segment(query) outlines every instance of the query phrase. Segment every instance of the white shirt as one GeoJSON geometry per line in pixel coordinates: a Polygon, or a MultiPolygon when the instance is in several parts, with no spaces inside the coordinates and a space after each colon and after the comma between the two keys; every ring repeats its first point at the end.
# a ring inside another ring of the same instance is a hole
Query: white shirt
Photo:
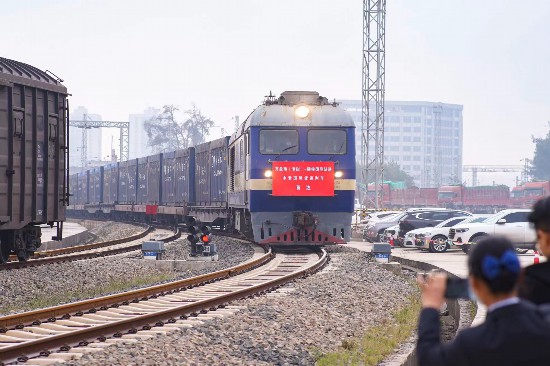
{"type": "Polygon", "coordinates": [[[500,308],[516,304],[520,302],[519,298],[514,296],[494,303],[487,308],[487,311],[490,312],[500,308]]]}

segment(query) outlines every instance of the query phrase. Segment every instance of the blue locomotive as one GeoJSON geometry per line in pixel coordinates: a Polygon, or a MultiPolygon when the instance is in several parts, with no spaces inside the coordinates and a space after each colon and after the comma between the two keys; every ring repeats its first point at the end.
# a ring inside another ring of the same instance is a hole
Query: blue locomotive
{"type": "Polygon", "coordinates": [[[342,243],[350,239],[352,214],[354,207],[355,179],[355,127],[351,116],[335,103],[331,103],[316,92],[290,92],[285,92],[278,98],[268,97],[264,104],[255,109],[229,141],[228,194],[229,213],[232,225],[238,230],[247,233],[260,243],[279,244],[325,244],[342,243]]]}
{"type": "Polygon", "coordinates": [[[69,212],[74,216],[80,216],[143,221],[156,221],[174,224],[186,223],[193,219],[227,230],[236,230],[259,243],[290,245],[320,245],[342,243],[350,240],[355,188],[355,128],[351,116],[344,110],[315,92],[302,92],[286,91],[278,98],[270,96],[243,122],[232,136],[211,141],[186,149],[108,165],[72,175],[69,180],[72,197],[69,212]]]}

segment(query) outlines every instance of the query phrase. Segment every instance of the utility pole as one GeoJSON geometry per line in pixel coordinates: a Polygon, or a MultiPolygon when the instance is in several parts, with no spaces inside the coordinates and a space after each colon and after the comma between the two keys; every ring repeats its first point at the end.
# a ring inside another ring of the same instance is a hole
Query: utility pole
{"type": "Polygon", "coordinates": [[[525,161],[524,162],[524,164],[522,172],[522,180],[523,184],[524,184],[529,181],[529,171],[531,160],[527,158],[521,160],[525,161]]]}
{"type": "Polygon", "coordinates": [[[361,163],[363,168],[362,179],[367,188],[367,199],[368,197],[368,186],[371,181],[374,185],[374,197],[372,197],[372,204],[377,209],[383,206],[383,174],[384,152],[384,113],[385,91],[385,26],[386,0],[363,0],[363,23],[362,96],[361,143],[361,163]]]}
{"type": "Polygon", "coordinates": [[[88,127],[86,121],[88,120],[88,116],[87,114],[83,114],[83,124],[82,129],[81,150],[81,163],[83,168],[87,168],[88,163],[87,162],[87,130],[91,127],[88,127]]]}

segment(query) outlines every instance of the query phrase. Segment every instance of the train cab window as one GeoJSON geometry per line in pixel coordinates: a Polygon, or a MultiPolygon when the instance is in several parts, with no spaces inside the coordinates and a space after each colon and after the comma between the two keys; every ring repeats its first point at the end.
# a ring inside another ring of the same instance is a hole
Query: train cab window
{"type": "Polygon", "coordinates": [[[326,129],[313,129],[308,131],[308,154],[346,154],[347,150],[347,140],[346,131],[342,130],[326,129]]]}
{"type": "Polygon", "coordinates": [[[297,130],[266,130],[260,130],[259,142],[260,154],[297,154],[299,150],[299,136],[297,130]]]}

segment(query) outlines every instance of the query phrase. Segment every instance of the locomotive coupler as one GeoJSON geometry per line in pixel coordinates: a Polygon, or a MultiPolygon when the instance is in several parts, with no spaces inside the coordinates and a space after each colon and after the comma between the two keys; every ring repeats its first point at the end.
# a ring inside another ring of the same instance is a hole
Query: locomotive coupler
{"type": "Polygon", "coordinates": [[[316,228],[319,222],[318,216],[314,216],[312,212],[293,212],[293,226],[296,228],[301,229],[312,228],[316,228]]]}

